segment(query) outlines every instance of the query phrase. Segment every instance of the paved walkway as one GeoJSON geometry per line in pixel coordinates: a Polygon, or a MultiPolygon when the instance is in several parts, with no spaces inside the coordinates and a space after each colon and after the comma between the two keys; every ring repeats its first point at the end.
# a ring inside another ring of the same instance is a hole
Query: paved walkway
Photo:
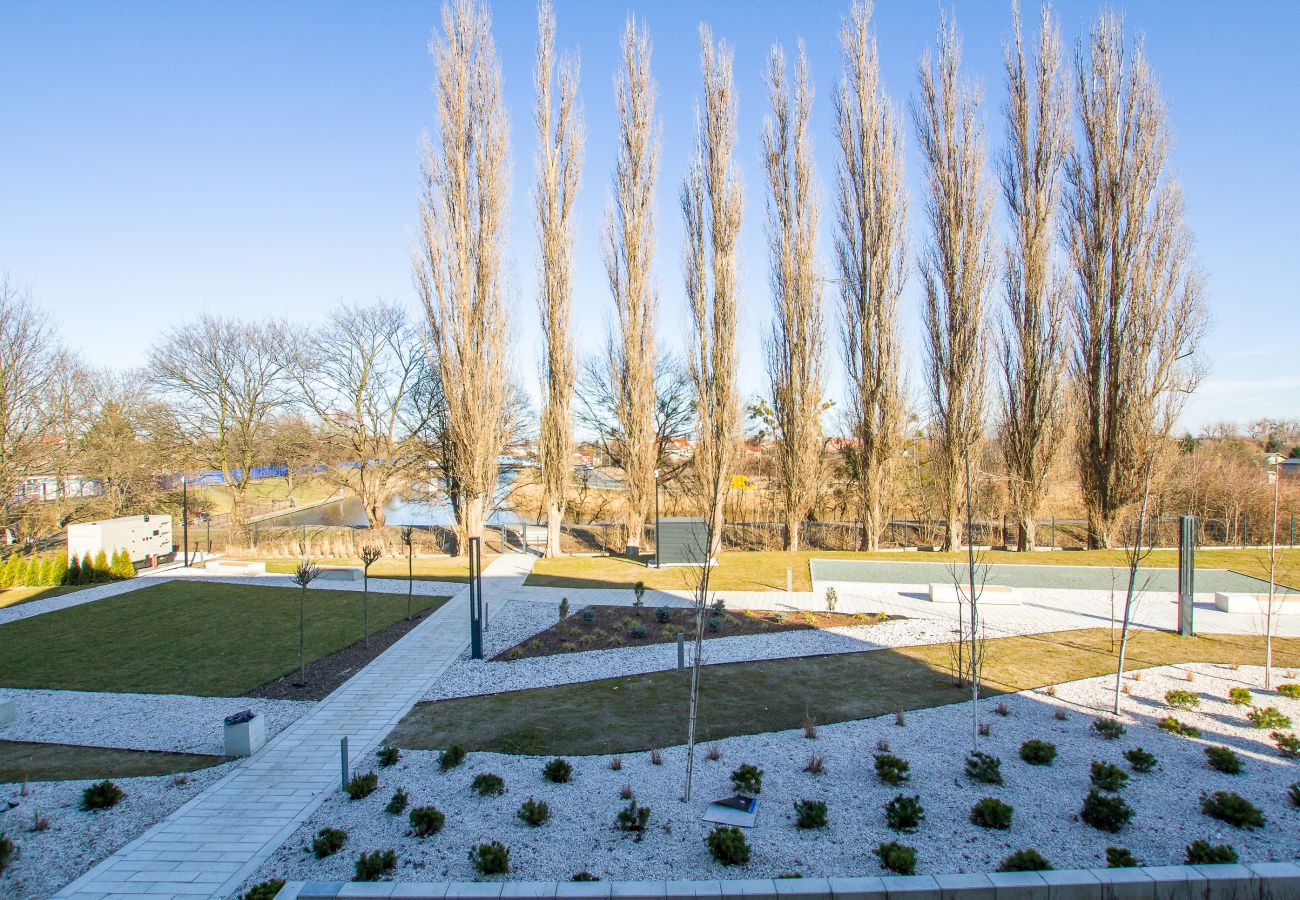
{"type": "MultiPolygon", "coordinates": [[[[468,644],[468,589],[463,587],[448,602],[266,746],[210,788],[63,889],[57,897],[100,898],[207,896],[220,898],[232,893],[321,803],[329,791],[339,788],[339,738],[348,736],[352,759],[360,759],[374,748],[468,644]]],[[[484,572],[484,594],[489,598],[517,591],[535,559],[518,553],[499,557],[484,572]]]]}

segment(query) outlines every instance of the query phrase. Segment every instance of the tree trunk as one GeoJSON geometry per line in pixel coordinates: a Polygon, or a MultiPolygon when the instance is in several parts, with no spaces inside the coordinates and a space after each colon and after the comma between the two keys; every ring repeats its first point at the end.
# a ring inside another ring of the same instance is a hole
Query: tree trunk
{"type": "Polygon", "coordinates": [[[1036,546],[1036,522],[1033,516],[1024,516],[1018,526],[1018,550],[1022,552],[1033,551],[1036,546]]]}
{"type": "Polygon", "coordinates": [[[643,513],[633,517],[629,517],[626,524],[628,531],[625,546],[625,556],[635,559],[639,557],[647,518],[643,513]]]}
{"type": "Polygon", "coordinates": [[[233,488],[231,494],[231,506],[230,517],[227,535],[227,544],[233,546],[241,546],[245,538],[247,530],[244,521],[245,515],[244,511],[245,505],[243,488],[233,488]]]}
{"type": "Polygon", "coordinates": [[[546,558],[561,556],[561,542],[562,508],[559,503],[550,502],[547,509],[547,536],[545,552],[546,558]]]}
{"type": "MultiPolygon", "coordinates": [[[[463,531],[468,546],[468,539],[477,538],[482,539],[485,525],[485,508],[489,498],[488,494],[475,497],[465,496],[463,504],[464,525],[463,531]]],[[[466,547],[458,547],[459,554],[465,552],[466,547]]]]}
{"type": "MultiPolygon", "coordinates": [[[[960,518],[960,510],[957,504],[953,503],[946,512],[945,523],[945,529],[942,549],[946,551],[954,551],[960,549],[962,540],[962,530],[960,518]]],[[[973,536],[968,535],[967,540],[973,540],[973,536]]]]}
{"type": "Polygon", "coordinates": [[[383,527],[386,523],[386,515],[384,511],[384,504],[382,498],[373,496],[365,502],[365,510],[369,527],[373,529],[383,527]]]}
{"type": "Polygon", "coordinates": [[[786,525],[786,548],[787,552],[798,552],[800,547],[800,524],[799,517],[788,515],[786,525]]]}

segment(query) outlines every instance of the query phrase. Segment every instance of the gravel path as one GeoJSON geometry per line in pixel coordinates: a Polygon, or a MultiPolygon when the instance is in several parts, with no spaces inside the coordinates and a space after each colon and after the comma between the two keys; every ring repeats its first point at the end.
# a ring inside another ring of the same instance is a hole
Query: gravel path
{"type": "Polygon", "coordinates": [[[184,804],[221,777],[234,763],[189,773],[184,784],[174,784],[172,776],[125,778],[114,780],[127,794],[117,807],[91,813],[80,809],[82,792],[91,781],[44,782],[27,785],[25,797],[19,784],[0,784],[0,830],[16,843],[19,853],[9,869],[0,877],[0,898],[45,898],[184,804]],[[37,833],[30,831],[36,812],[50,823],[47,830],[37,833]]]}
{"type": "Polygon", "coordinates": [[[962,775],[962,759],[969,746],[970,712],[966,703],[909,713],[903,728],[891,716],[821,727],[815,741],[794,730],[718,741],[722,761],[699,760],[694,800],[680,804],[685,748],[668,748],[659,767],[644,754],[626,755],[620,772],[610,770],[610,757],[575,757],[573,784],[555,785],[542,781],[541,759],[472,752],[464,765],[442,774],[435,753],[408,751],[395,767],[380,770],[380,788],[369,797],[353,803],[337,792],[274,855],[249,883],[273,876],[300,879],[349,880],[358,852],[395,847],[399,857],[398,879],[424,881],[474,878],[466,851],[481,841],[498,840],[510,847],[511,879],[564,879],[583,868],[608,879],[806,876],[881,874],[873,849],[882,841],[899,840],[916,848],[921,873],[991,870],[1014,849],[1036,847],[1058,868],[1103,866],[1106,846],[1125,846],[1145,864],[1181,863],[1185,845],[1197,838],[1233,844],[1244,861],[1290,860],[1300,853],[1300,810],[1289,805],[1285,786],[1300,779],[1300,764],[1279,757],[1265,733],[1248,728],[1242,711],[1223,700],[1229,686],[1249,685],[1258,698],[1300,720],[1300,701],[1262,695],[1258,670],[1201,665],[1147,671],[1129,684],[1127,734],[1112,742],[1095,736],[1089,725],[1111,696],[1107,678],[1062,685],[1055,697],[1035,692],[1004,698],[1009,716],[995,714],[995,701],[983,703],[980,718],[993,728],[980,747],[1001,757],[1005,785],[977,785],[962,775]],[[765,770],[758,826],[746,832],[754,854],[743,869],[726,869],[711,861],[704,846],[708,828],[699,818],[707,801],[730,794],[729,773],[743,761],[765,770]],[[1160,767],[1148,774],[1134,774],[1122,793],[1137,815],[1118,835],[1097,831],[1077,819],[1093,759],[1125,765],[1121,752],[1138,745],[1157,755],[1160,767]],[[1232,789],[1259,805],[1270,821],[1265,829],[1242,832],[1201,814],[1199,792],[1232,789]],[[407,817],[388,815],[383,808],[398,786],[408,791],[412,805],[436,804],[447,816],[443,832],[420,840],[408,834],[407,817]],[[1203,693],[1201,711],[1176,715],[1202,729],[1201,740],[1176,737],[1154,729],[1154,721],[1167,713],[1161,698],[1173,686],[1203,693]],[[927,816],[916,833],[901,836],[887,829],[881,808],[898,793],[919,794],[927,816]],[[613,829],[623,784],[653,809],[650,830],[639,843],[613,829]],[[881,784],[871,771],[871,755],[880,740],[911,763],[911,782],[900,789],[881,784]],[[986,831],[967,821],[973,802],[991,794],[1014,806],[1014,823],[1009,831],[986,831]],[[794,828],[792,803],[803,798],[827,801],[831,826],[823,832],[794,828]],[[1230,776],[1208,769],[1202,749],[1209,744],[1228,744],[1243,756],[1245,775],[1230,776]],[[319,861],[306,849],[314,832],[327,825],[350,833],[343,851],[319,861]],[[1032,737],[1055,742],[1059,756],[1050,767],[1032,767],[1018,759],[1019,744],[1032,737]],[[550,804],[552,820],[536,830],[524,825],[514,813],[530,795],[550,804]],[[469,789],[475,773],[502,775],[508,791],[501,797],[480,798],[469,789]],[[810,753],[824,757],[826,772],[818,776],[802,771],[810,753]],[[1184,681],[1186,670],[1196,672],[1196,682],[1184,681]]]}
{"type": "Polygon", "coordinates": [[[222,698],[168,695],[101,693],[71,691],[3,689],[0,695],[18,700],[18,721],[0,730],[0,737],[7,740],[73,744],[141,750],[160,750],[221,755],[224,751],[222,721],[227,715],[249,708],[265,716],[268,740],[312,708],[313,702],[236,697],[222,698]]]}

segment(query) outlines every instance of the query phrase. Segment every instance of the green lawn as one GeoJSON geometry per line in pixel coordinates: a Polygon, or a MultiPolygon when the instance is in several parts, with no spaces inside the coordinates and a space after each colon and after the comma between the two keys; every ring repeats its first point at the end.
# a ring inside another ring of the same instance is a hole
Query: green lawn
{"type": "Polygon", "coordinates": [[[0,590],[0,609],[42,599],[64,595],[84,589],[84,586],[58,586],[54,587],[17,587],[0,590]]]}
{"type": "MultiPolygon", "coordinates": [[[[458,583],[468,583],[468,565],[467,556],[455,557],[416,557],[413,567],[414,581],[436,581],[458,583]]],[[[385,557],[376,561],[370,568],[370,577],[406,581],[408,570],[406,557],[385,557]]],[[[300,562],[296,559],[276,558],[265,560],[267,573],[292,574],[300,562]]],[[[337,566],[361,566],[360,558],[312,558],[317,565],[337,566]]],[[[494,560],[497,554],[484,553],[483,563],[484,569],[494,560]]]]}
{"type": "Polygon", "coordinates": [[[70,745],[7,741],[0,740],[0,783],[101,779],[172,774],[194,771],[228,761],[227,757],[170,752],[130,750],[70,745]]]}
{"type": "MultiPolygon", "coordinates": [[[[173,581],[0,626],[0,686],[11,687],[236,697],[296,669],[298,660],[299,589],[173,581]]],[[[307,594],[306,640],[308,661],[332,654],[362,638],[362,594],[352,592],[311,589],[307,594]]],[[[406,595],[370,593],[370,631],[376,632],[406,616],[406,595]]],[[[436,608],[447,598],[415,596],[416,609],[436,608]]]]}
{"type": "MultiPolygon", "coordinates": [[[[966,562],[966,553],[918,552],[876,552],[802,551],[795,553],[754,551],[721,553],[710,583],[715,590],[785,591],[787,569],[793,569],[793,589],[803,591],[812,590],[809,560],[874,560],[923,563],[966,562]]],[[[653,569],[643,562],[616,556],[568,557],[538,560],[526,583],[531,586],[582,588],[627,588],[639,580],[652,589],[692,589],[699,572],[688,568],[653,569]]],[[[1000,564],[1091,566],[1127,566],[1123,550],[1049,551],[1026,553],[1010,551],[988,551],[980,554],[981,563],[1000,564]]],[[[1267,552],[1258,550],[1198,549],[1196,560],[1199,568],[1228,569],[1268,580],[1267,552]]],[[[1283,584],[1300,585],[1300,550],[1279,550],[1277,580],[1283,584]]],[[[1178,552],[1161,550],[1152,552],[1143,565],[1151,567],[1176,568],[1178,552]]]]}
{"type": "MultiPolygon", "coordinates": [[[[388,738],[399,747],[430,749],[460,743],[468,749],[541,755],[577,755],[627,752],[684,743],[689,673],[661,672],[545,688],[420,704],[407,715],[388,738]]],[[[942,644],[868,652],[707,666],[702,679],[699,724],[702,740],[797,728],[808,714],[825,724],[963,701],[969,694],[950,685],[950,645],[942,644]]],[[[1114,672],[1115,660],[1107,628],[988,640],[984,668],[984,696],[1007,693],[1114,672]]],[[[1133,669],[1191,661],[1250,664],[1262,663],[1262,638],[1247,636],[1207,636],[1185,639],[1166,632],[1139,631],[1131,636],[1126,666],[1133,669]]],[[[1300,639],[1274,639],[1275,665],[1300,668],[1300,639]]]]}

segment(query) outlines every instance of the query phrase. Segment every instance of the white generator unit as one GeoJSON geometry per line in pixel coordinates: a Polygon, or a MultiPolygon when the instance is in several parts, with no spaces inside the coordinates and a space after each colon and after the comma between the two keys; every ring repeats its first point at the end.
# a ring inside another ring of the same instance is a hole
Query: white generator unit
{"type": "Polygon", "coordinates": [[[88,553],[93,560],[101,550],[110,558],[116,552],[124,548],[137,568],[167,558],[174,553],[171,515],[143,515],[71,524],[67,528],[67,544],[69,557],[83,558],[88,553]]]}

